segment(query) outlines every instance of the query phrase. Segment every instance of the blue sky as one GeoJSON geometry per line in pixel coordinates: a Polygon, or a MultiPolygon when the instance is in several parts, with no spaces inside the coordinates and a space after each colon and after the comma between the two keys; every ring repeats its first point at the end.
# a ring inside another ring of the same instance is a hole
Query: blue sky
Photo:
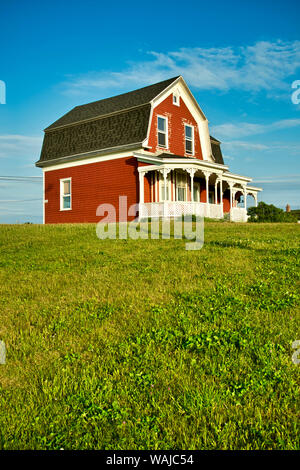
{"type": "Polygon", "coordinates": [[[283,207],[288,203],[295,208],[300,208],[300,104],[292,103],[292,83],[300,79],[300,41],[299,26],[300,4],[297,0],[206,1],[198,0],[185,3],[167,0],[148,3],[129,1],[125,2],[77,1],[55,1],[12,0],[1,3],[0,30],[1,51],[0,78],[6,85],[6,103],[0,105],[0,223],[42,222],[42,185],[38,177],[27,180],[1,179],[4,176],[40,177],[42,172],[33,165],[39,158],[44,128],[74,106],[135,89],[180,74],[184,77],[208,119],[212,135],[221,140],[225,161],[233,172],[253,177],[255,184],[263,188],[261,200],[283,207]]]}

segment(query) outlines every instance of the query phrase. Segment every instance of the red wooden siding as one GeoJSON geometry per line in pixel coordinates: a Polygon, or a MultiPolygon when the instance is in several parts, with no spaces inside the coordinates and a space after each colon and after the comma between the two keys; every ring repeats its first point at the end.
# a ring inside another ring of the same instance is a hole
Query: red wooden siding
{"type": "Polygon", "coordinates": [[[148,150],[153,152],[159,150],[164,151],[164,148],[158,147],[157,132],[157,115],[168,117],[168,142],[169,146],[168,150],[172,153],[178,155],[183,155],[192,156],[185,153],[185,133],[184,124],[186,124],[194,126],[195,157],[202,160],[203,159],[198,128],[195,120],[181,97],[180,98],[180,106],[173,105],[173,95],[171,94],[161,103],[154,109],[151,124],[149,136],[149,141],[148,145],[152,148],[148,150]]]}
{"type": "MultiPolygon", "coordinates": [[[[49,201],[45,205],[45,223],[94,223],[99,221],[102,217],[96,216],[97,207],[101,204],[105,203],[112,204],[116,209],[117,221],[119,217],[119,195],[127,196],[128,207],[139,202],[139,177],[137,169],[138,165],[145,165],[145,163],[140,163],[133,157],[123,158],[77,166],[45,172],[45,192],[44,199],[49,201]],[[60,211],[60,178],[72,178],[72,210],[60,211]]],[[[145,201],[148,202],[150,193],[150,188],[148,179],[144,177],[145,195],[145,201]]]]}

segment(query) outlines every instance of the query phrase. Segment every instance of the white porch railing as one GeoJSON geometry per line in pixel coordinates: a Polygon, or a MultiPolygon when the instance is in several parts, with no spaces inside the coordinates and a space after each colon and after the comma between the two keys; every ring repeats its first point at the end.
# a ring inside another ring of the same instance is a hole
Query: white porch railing
{"type": "Polygon", "coordinates": [[[247,222],[248,217],[247,214],[247,210],[244,208],[237,207],[233,207],[230,211],[230,221],[237,222],[247,222]]]}
{"type": "Polygon", "coordinates": [[[139,210],[140,218],[154,217],[178,217],[182,215],[197,215],[205,217],[216,218],[218,219],[223,218],[223,214],[222,205],[218,204],[209,204],[198,202],[189,202],[177,201],[175,202],[167,201],[165,202],[141,203],[139,205],[139,210]]]}

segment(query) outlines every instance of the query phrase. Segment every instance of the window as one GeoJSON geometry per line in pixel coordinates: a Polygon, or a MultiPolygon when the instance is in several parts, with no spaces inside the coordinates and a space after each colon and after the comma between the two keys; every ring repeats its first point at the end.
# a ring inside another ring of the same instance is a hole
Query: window
{"type": "Polygon", "coordinates": [[[187,200],[186,195],[186,174],[177,172],[176,175],[176,187],[177,197],[177,201],[185,201],[187,200]]]}
{"type": "MultiPolygon", "coordinates": [[[[161,194],[160,201],[164,201],[165,199],[165,187],[164,182],[162,182],[161,187],[161,194]]],[[[166,201],[170,200],[169,199],[169,185],[167,180],[166,189],[166,201]]]]}
{"type": "MultiPolygon", "coordinates": [[[[164,179],[162,175],[160,175],[160,201],[164,201],[165,199],[165,188],[164,179]]],[[[170,200],[170,175],[168,174],[166,182],[166,201],[170,200]]]]}
{"type": "Polygon", "coordinates": [[[200,183],[195,181],[194,182],[193,186],[194,198],[194,202],[200,202],[200,183]]]}
{"type": "Polygon", "coordinates": [[[158,116],[157,126],[158,130],[158,146],[162,147],[167,148],[168,144],[167,137],[167,118],[165,117],[158,116]]]}
{"type": "Polygon", "coordinates": [[[60,210],[71,210],[71,178],[67,178],[69,179],[61,179],[60,182],[60,210]]]}
{"type": "Polygon", "coordinates": [[[176,93],[174,93],[173,96],[173,104],[177,106],[179,106],[180,102],[180,100],[179,102],[180,98],[178,94],[176,93]]]}
{"type": "Polygon", "coordinates": [[[185,125],[185,153],[193,155],[194,153],[194,130],[193,126],[187,125],[185,125]]]}

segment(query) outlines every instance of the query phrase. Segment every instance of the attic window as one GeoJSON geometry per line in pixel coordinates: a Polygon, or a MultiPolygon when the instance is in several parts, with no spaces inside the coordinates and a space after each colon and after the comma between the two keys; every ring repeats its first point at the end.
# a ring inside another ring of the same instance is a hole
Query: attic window
{"type": "Polygon", "coordinates": [[[176,93],[174,93],[173,96],[173,103],[174,105],[179,106],[179,101],[180,99],[178,94],[176,93]]]}

